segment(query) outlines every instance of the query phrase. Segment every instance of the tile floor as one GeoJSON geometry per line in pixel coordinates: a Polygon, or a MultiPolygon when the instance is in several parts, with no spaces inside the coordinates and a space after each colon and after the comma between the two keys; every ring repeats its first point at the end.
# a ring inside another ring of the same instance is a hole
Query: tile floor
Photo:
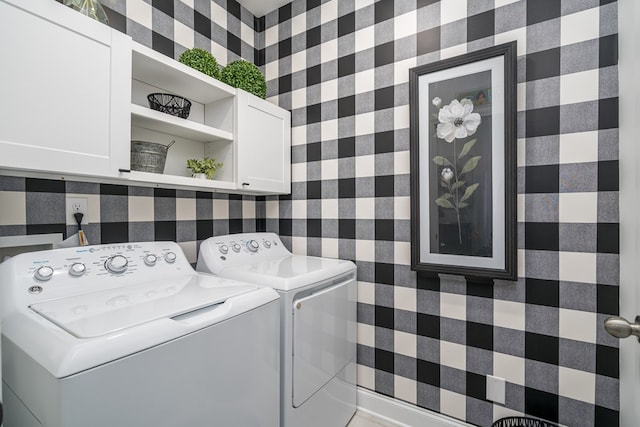
{"type": "Polygon", "coordinates": [[[401,424],[397,424],[391,421],[381,418],[375,416],[367,412],[362,411],[358,410],[347,427],[401,427],[401,424]]]}

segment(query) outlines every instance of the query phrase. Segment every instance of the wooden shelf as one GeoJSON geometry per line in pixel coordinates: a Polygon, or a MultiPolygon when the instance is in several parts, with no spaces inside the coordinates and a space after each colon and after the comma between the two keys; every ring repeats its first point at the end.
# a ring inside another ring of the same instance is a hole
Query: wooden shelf
{"type": "Polygon", "coordinates": [[[172,93],[176,93],[192,101],[207,104],[226,98],[234,97],[237,90],[220,81],[202,73],[134,41],[132,47],[132,78],[172,93]]]}
{"type": "Polygon", "coordinates": [[[204,191],[227,191],[248,194],[285,194],[291,192],[290,163],[291,118],[289,112],[244,91],[232,87],[138,43],[132,42],[131,137],[137,140],[159,141],[174,137],[177,142],[168,152],[164,175],[133,171],[127,175],[129,180],[149,185],[195,188],[204,191]],[[174,93],[193,102],[189,119],[183,119],[147,108],[146,95],[155,92],[174,93]],[[217,175],[221,180],[200,180],[186,176],[185,163],[188,158],[212,157],[225,164],[224,169],[217,175]]]}
{"type": "Polygon", "coordinates": [[[209,142],[218,141],[233,142],[233,134],[229,132],[177,117],[164,113],[140,106],[136,104],[131,104],[131,125],[176,136],[204,143],[209,142]]]}
{"type": "Polygon", "coordinates": [[[160,174],[136,171],[132,171],[127,174],[130,181],[135,181],[158,184],[159,188],[163,184],[168,185],[186,187],[200,188],[208,190],[235,190],[236,188],[235,183],[227,181],[213,180],[206,180],[188,177],[174,175],[160,174]]]}
{"type": "Polygon", "coordinates": [[[131,138],[136,139],[154,141],[164,140],[165,135],[177,142],[167,154],[167,160],[163,174],[132,171],[123,175],[131,182],[137,182],[143,185],[198,189],[202,191],[236,191],[237,187],[234,177],[234,105],[238,90],[138,43],[132,42],[131,130],[131,138]],[[146,96],[150,91],[174,93],[192,101],[191,114],[187,120],[148,108],[146,104],[146,96]],[[221,179],[211,180],[196,179],[187,176],[186,159],[203,157],[213,157],[225,164],[225,169],[216,176],[221,179]]]}

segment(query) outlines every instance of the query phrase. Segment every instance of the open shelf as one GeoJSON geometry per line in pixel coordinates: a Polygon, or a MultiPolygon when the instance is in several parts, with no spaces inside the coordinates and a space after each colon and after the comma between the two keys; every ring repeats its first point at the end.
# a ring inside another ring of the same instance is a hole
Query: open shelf
{"type": "Polygon", "coordinates": [[[166,145],[176,141],[167,152],[166,163],[162,174],[156,174],[133,171],[129,174],[128,179],[150,185],[164,185],[213,191],[235,191],[254,194],[290,193],[290,133],[291,121],[289,112],[244,91],[232,87],[134,41],[131,53],[131,140],[155,142],[166,145]],[[188,99],[192,103],[188,119],[184,119],[150,109],[147,98],[150,93],[170,93],[188,99]],[[213,158],[224,165],[214,180],[202,180],[191,178],[186,163],[188,159],[213,158]]]}
{"type": "Polygon", "coordinates": [[[137,171],[131,171],[128,177],[131,181],[135,181],[159,184],[156,186],[168,185],[186,187],[197,187],[210,190],[235,190],[236,188],[235,183],[233,182],[218,180],[207,180],[181,176],[165,174],[160,174],[137,171]]]}
{"type": "Polygon", "coordinates": [[[133,171],[127,174],[129,181],[156,186],[169,186],[179,188],[196,188],[206,191],[223,191],[236,190],[235,173],[235,140],[234,129],[236,89],[138,43],[132,42],[131,105],[131,139],[166,144],[173,140],[175,144],[168,150],[163,174],[133,171]],[[185,98],[192,102],[190,113],[187,120],[148,108],[147,95],[156,92],[171,93],[185,98]],[[214,180],[203,180],[190,177],[190,173],[186,167],[186,159],[212,157],[225,165],[214,180]]]}
{"type": "Polygon", "coordinates": [[[136,104],[131,104],[131,125],[139,127],[177,136],[199,142],[225,141],[229,142],[233,141],[233,134],[229,132],[198,123],[146,108],[136,104]]]}
{"type": "Polygon", "coordinates": [[[136,42],[132,42],[132,78],[162,89],[167,92],[178,94],[192,101],[207,104],[226,98],[234,97],[237,90],[220,81],[202,73],[136,42]]]}

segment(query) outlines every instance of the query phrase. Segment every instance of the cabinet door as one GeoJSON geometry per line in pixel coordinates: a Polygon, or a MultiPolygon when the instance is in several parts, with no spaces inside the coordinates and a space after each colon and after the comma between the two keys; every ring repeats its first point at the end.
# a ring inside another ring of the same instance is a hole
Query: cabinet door
{"type": "Polygon", "coordinates": [[[0,57],[4,58],[0,72],[3,84],[2,98],[0,102],[0,168],[99,176],[118,176],[118,168],[128,168],[129,158],[131,44],[129,37],[56,2],[49,0],[0,0],[0,14],[2,21],[0,28],[0,57]]]}
{"type": "Polygon", "coordinates": [[[287,194],[291,192],[291,117],[290,112],[246,92],[238,89],[237,102],[237,127],[236,132],[237,154],[237,176],[238,188],[252,192],[277,193],[287,194]]]}

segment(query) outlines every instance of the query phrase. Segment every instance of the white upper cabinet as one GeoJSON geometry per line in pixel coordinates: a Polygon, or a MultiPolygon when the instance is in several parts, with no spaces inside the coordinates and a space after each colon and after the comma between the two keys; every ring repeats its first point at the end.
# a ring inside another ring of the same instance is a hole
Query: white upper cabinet
{"type": "Polygon", "coordinates": [[[0,69],[3,92],[0,104],[0,170],[41,172],[71,179],[91,179],[151,186],[253,194],[290,193],[290,112],[221,82],[138,43],[132,42],[130,37],[52,0],[0,0],[0,56],[4,61],[0,69]],[[164,172],[160,174],[131,170],[131,140],[169,145],[164,172]],[[152,93],[168,93],[188,99],[192,103],[189,116],[185,119],[150,109],[147,96],[152,93]],[[224,164],[212,181],[192,178],[186,160],[211,157],[224,164]]]}
{"type": "Polygon", "coordinates": [[[253,193],[282,193],[287,194],[291,192],[291,116],[290,112],[246,92],[238,89],[237,103],[236,141],[237,145],[238,188],[253,193]]]}
{"type": "Polygon", "coordinates": [[[52,0],[0,0],[0,57],[4,58],[0,73],[3,91],[0,106],[0,168],[92,176],[115,177],[124,163],[128,165],[130,153],[122,141],[129,139],[130,117],[129,110],[131,57],[120,53],[131,49],[129,37],[52,0]]]}

